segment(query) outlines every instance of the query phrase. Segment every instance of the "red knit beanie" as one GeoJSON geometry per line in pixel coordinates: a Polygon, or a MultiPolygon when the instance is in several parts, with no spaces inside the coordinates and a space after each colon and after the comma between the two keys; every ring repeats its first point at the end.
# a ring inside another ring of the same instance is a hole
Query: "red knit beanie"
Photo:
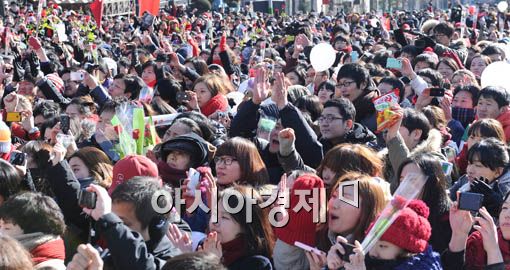
{"type": "MultiPolygon", "coordinates": [[[[429,209],[423,201],[419,200],[412,200],[406,208],[402,209],[398,217],[383,235],[380,240],[389,242],[407,251],[414,253],[423,253],[428,245],[428,241],[431,235],[431,227],[428,219],[429,213],[429,209]]],[[[370,229],[373,225],[373,222],[370,227],[370,229]]]]}
{"type": "MultiPolygon", "coordinates": [[[[312,206],[309,202],[313,196],[313,189],[317,189],[319,195],[324,187],[322,179],[315,175],[304,175],[297,178],[294,183],[290,192],[290,208],[288,209],[289,215],[289,220],[287,225],[280,228],[276,228],[275,231],[277,238],[290,245],[294,245],[295,240],[311,246],[315,246],[316,225],[313,221],[313,210],[307,211],[303,208],[296,212],[292,209],[298,204],[300,197],[295,191],[298,190],[310,190],[310,195],[304,196],[306,200],[307,205],[312,206]]],[[[319,197],[317,197],[317,203],[321,203],[319,197]]]]}

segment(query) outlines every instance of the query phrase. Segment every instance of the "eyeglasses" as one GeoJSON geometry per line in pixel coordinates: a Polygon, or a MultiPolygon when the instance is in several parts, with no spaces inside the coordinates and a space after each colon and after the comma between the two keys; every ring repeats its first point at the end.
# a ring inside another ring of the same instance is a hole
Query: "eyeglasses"
{"type": "Polygon", "coordinates": [[[340,117],[336,117],[332,115],[327,115],[325,116],[321,116],[318,118],[318,122],[320,123],[322,122],[326,123],[330,123],[334,121],[335,120],[342,120],[344,119],[340,117]]]}
{"type": "Polygon", "coordinates": [[[341,83],[342,82],[337,83],[336,86],[338,88],[344,87],[348,87],[352,84],[356,82],[354,81],[348,81],[341,83]]]}
{"type": "Polygon", "coordinates": [[[233,164],[231,163],[238,160],[237,159],[230,157],[215,157],[214,160],[215,164],[219,165],[219,164],[223,163],[225,165],[229,165],[233,164]]]}

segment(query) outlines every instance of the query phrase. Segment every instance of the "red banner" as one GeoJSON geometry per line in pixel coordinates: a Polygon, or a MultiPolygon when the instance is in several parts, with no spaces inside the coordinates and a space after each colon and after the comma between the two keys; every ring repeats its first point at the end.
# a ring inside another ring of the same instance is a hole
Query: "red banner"
{"type": "Polygon", "coordinates": [[[101,28],[101,24],[103,12],[103,1],[101,0],[95,0],[94,2],[90,4],[90,8],[95,20],[99,30],[100,26],[101,28]]]}
{"type": "Polygon", "coordinates": [[[154,0],[150,1],[146,0],[140,0],[139,3],[139,8],[140,6],[139,12],[139,16],[142,16],[145,11],[146,11],[153,15],[157,15],[159,13],[160,5],[160,0],[154,0]]]}

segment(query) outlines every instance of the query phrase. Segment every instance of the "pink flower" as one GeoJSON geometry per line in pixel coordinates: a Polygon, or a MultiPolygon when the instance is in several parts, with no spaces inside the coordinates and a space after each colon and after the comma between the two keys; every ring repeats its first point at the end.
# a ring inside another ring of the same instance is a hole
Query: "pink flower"
{"type": "Polygon", "coordinates": [[[397,195],[392,199],[391,203],[394,208],[399,209],[399,210],[404,208],[406,204],[407,200],[407,199],[399,195],[397,195]]]}

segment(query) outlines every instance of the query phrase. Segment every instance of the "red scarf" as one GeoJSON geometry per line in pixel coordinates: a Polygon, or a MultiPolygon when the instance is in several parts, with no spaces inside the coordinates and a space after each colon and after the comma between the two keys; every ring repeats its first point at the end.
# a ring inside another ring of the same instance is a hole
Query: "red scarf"
{"type": "Polygon", "coordinates": [[[211,98],[204,106],[200,107],[200,110],[203,115],[208,116],[216,112],[216,111],[220,111],[224,112],[228,110],[229,106],[226,97],[221,94],[217,94],[217,95],[211,98]]]}
{"type": "Polygon", "coordinates": [[[240,236],[229,242],[225,243],[222,244],[222,250],[223,254],[222,261],[224,265],[228,267],[230,265],[239,259],[248,255],[248,251],[247,249],[246,242],[247,240],[243,237],[245,236],[240,236]]]}
{"type": "Polygon", "coordinates": [[[62,239],[57,239],[55,240],[49,241],[34,248],[30,252],[32,256],[32,260],[36,265],[43,262],[53,259],[65,260],[65,250],[64,243],[62,239]]]}
{"type": "Polygon", "coordinates": [[[160,177],[161,177],[164,182],[175,188],[180,188],[180,180],[185,179],[187,178],[186,171],[184,170],[178,170],[170,167],[167,163],[163,161],[159,161],[157,164],[160,177]]]}
{"type": "Polygon", "coordinates": [[[147,82],[147,86],[152,87],[150,88],[154,88],[157,82],[157,80],[154,80],[152,81],[148,83],[147,82]]]}

